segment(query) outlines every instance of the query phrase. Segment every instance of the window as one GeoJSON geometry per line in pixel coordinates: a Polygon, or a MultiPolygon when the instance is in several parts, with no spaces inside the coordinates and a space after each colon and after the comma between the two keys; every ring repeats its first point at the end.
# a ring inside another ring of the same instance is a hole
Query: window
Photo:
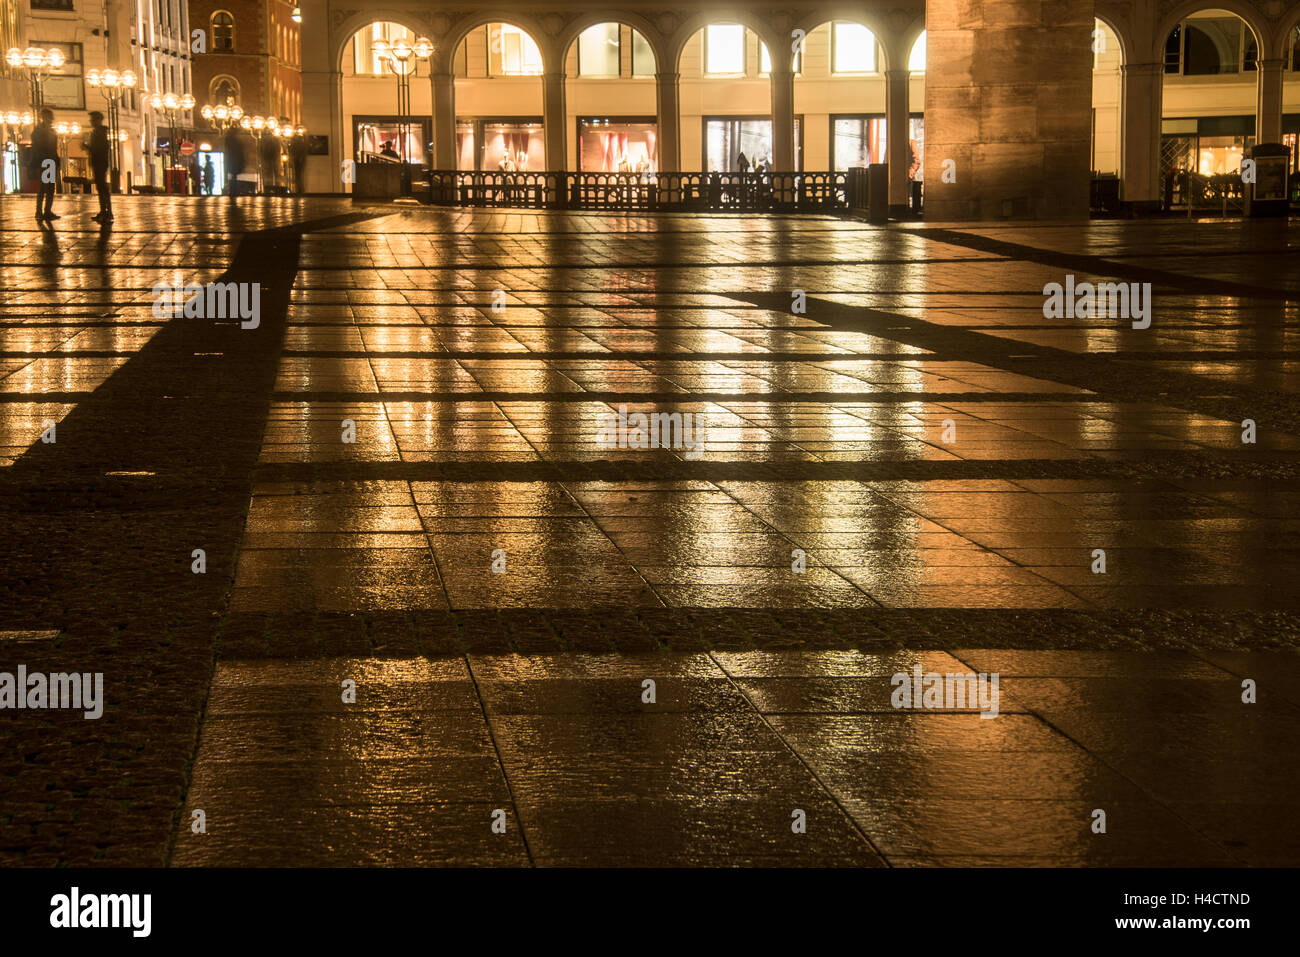
{"type": "Polygon", "coordinates": [[[620,26],[616,23],[596,24],[583,31],[578,37],[578,76],[583,77],[617,77],[620,73],[620,26]]]}
{"type": "Polygon", "coordinates": [[[542,71],[542,60],[539,48],[529,34],[519,28],[508,24],[498,23],[489,25],[489,76],[513,76],[540,75],[542,71]]]}
{"type": "Polygon", "coordinates": [[[1190,18],[1180,23],[1167,38],[1165,50],[1165,74],[1195,76],[1234,74],[1255,70],[1258,50],[1253,33],[1244,21],[1234,15],[1221,15],[1214,14],[1190,18]]]}
{"type": "Polygon", "coordinates": [[[634,77],[642,77],[653,76],[656,71],[656,63],[653,51],[646,38],[636,30],[632,30],[632,72],[634,77]]]}
{"type": "Polygon", "coordinates": [[[82,45],[78,43],[65,43],[37,41],[33,45],[44,48],[57,48],[63,53],[65,60],[64,64],[45,79],[42,85],[42,93],[44,105],[53,109],[85,110],[85,92],[82,79],[84,69],[82,45]]]}
{"type": "Polygon", "coordinates": [[[705,29],[705,73],[709,75],[743,75],[745,71],[745,28],[738,24],[710,24],[705,29]]]}
{"type": "Polygon", "coordinates": [[[833,35],[833,53],[832,72],[837,74],[858,73],[872,73],[876,71],[876,39],[868,28],[860,24],[847,22],[835,22],[832,27],[833,35]]]}
{"type": "Polygon", "coordinates": [[[403,25],[393,22],[376,22],[357,31],[352,38],[354,73],[358,75],[386,75],[388,72],[384,62],[374,51],[374,45],[378,40],[390,44],[399,39],[404,39],[413,44],[417,37],[403,25]]]}
{"type": "Polygon", "coordinates": [[[234,51],[234,18],[228,11],[215,11],[211,18],[212,51],[217,53],[234,51]]]}
{"type": "Polygon", "coordinates": [[[39,10],[46,11],[66,11],[70,12],[74,10],[73,0],[30,0],[30,6],[33,11],[39,10]]]}
{"type": "MultiPolygon", "coordinates": [[[[770,162],[772,157],[772,124],[770,119],[761,117],[703,117],[704,167],[711,172],[736,172],[743,166],[751,170],[757,162],[770,162]]],[[[802,167],[802,117],[794,116],[794,141],[796,170],[802,167]]]]}
{"type": "Polygon", "coordinates": [[[923,30],[914,43],[910,52],[908,62],[908,70],[914,73],[925,72],[926,66],[926,34],[923,30]]]}
{"type": "Polygon", "coordinates": [[[1289,64],[1289,68],[1293,71],[1300,72],[1300,25],[1293,29],[1290,40],[1291,45],[1290,49],[1289,64]]]}
{"type": "Polygon", "coordinates": [[[232,77],[224,75],[216,77],[211,81],[209,89],[209,104],[214,105],[239,104],[240,90],[238,82],[232,77]]]}

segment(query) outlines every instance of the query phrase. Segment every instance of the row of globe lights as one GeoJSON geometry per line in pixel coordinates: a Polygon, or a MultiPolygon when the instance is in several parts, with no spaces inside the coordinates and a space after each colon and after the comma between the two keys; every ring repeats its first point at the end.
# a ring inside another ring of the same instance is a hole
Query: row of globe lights
{"type": "Polygon", "coordinates": [[[56,69],[62,66],[66,59],[64,54],[57,48],[44,49],[37,47],[28,47],[24,49],[13,47],[6,52],[6,62],[11,67],[39,71],[50,69],[56,69]]]}
{"type": "Polygon", "coordinates": [[[301,126],[296,127],[290,123],[280,123],[279,119],[275,117],[250,116],[244,115],[239,121],[242,128],[259,134],[264,132],[274,136],[284,138],[296,135],[301,136],[305,134],[305,127],[301,126]]]}

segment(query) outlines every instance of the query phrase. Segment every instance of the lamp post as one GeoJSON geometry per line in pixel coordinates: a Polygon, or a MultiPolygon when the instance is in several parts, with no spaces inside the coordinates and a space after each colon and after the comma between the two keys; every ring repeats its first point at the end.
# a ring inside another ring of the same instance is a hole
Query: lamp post
{"type": "Polygon", "coordinates": [[[43,106],[43,82],[55,70],[59,69],[65,62],[65,55],[57,48],[28,47],[24,49],[13,47],[6,52],[6,63],[13,69],[26,71],[29,79],[33,113],[38,113],[43,106]]]}
{"type": "Polygon", "coordinates": [[[195,103],[194,97],[188,93],[178,96],[173,91],[165,94],[155,93],[151,95],[148,102],[153,110],[163,112],[167,115],[170,129],[169,138],[169,170],[177,165],[176,120],[176,112],[181,111],[189,111],[194,107],[195,103]]]}
{"type": "Polygon", "coordinates": [[[21,173],[19,161],[19,145],[23,127],[33,126],[34,118],[31,111],[26,111],[21,114],[15,111],[8,111],[1,117],[6,127],[4,142],[6,161],[12,162],[13,168],[13,182],[16,188],[21,188],[21,173]]]}
{"type": "Polygon", "coordinates": [[[421,36],[413,44],[403,37],[390,43],[383,40],[376,40],[371,48],[374,53],[398,79],[398,130],[400,143],[401,177],[402,196],[411,195],[411,182],[407,151],[407,142],[409,137],[410,99],[410,78],[416,71],[419,60],[428,60],[433,50],[431,40],[421,36]]]}
{"type": "Polygon", "coordinates": [[[128,69],[121,72],[111,69],[100,70],[92,69],[86,74],[86,82],[89,87],[99,90],[105,99],[108,109],[111,173],[112,188],[114,192],[120,192],[121,142],[126,138],[120,134],[119,105],[127,90],[135,89],[137,78],[134,72],[128,69]]]}
{"type": "Polygon", "coordinates": [[[67,143],[68,138],[78,136],[81,131],[80,125],[75,122],[70,123],[60,122],[54,128],[59,140],[59,151],[61,164],[66,171],[68,158],[67,143]]]}
{"type": "Polygon", "coordinates": [[[228,98],[227,103],[215,106],[205,104],[200,111],[200,115],[215,129],[220,132],[224,132],[231,127],[240,125],[243,114],[242,107],[231,103],[228,98]]]}

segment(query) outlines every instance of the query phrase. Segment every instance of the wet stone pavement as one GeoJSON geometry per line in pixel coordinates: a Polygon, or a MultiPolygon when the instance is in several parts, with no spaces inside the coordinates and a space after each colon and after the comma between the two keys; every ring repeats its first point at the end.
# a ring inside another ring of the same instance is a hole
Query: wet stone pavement
{"type": "Polygon", "coordinates": [[[87,721],[79,710],[0,710],[0,863],[175,865],[1293,865],[1300,861],[1300,657],[1298,251],[1277,224],[1146,222],[1056,226],[872,226],[828,218],[435,211],[324,200],[125,199],[113,231],[99,231],[71,196],[55,231],[36,229],[26,204],[0,199],[0,522],[0,672],[103,672],[104,715],[87,721]],[[1117,318],[1044,319],[1042,287],[1067,277],[1153,284],[1150,328],[1117,318]],[[257,324],[157,315],[155,286],[219,281],[260,284],[257,324]],[[897,675],[998,675],[996,717],[974,702],[896,701],[897,675]],[[637,415],[676,415],[663,447],[638,447],[637,415]]]}

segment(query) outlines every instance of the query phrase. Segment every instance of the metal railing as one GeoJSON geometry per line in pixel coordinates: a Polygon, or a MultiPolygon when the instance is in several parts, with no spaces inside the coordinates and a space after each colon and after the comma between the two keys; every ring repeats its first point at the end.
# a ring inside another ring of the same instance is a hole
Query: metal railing
{"type": "Polygon", "coordinates": [[[704,173],[682,172],[636,173],[577,173],[425,170],[423,174],[426,202],[440,206],[622,210],[749,212],[847,212],[849,208],[849,172],[746,173],[704,173]]]}

